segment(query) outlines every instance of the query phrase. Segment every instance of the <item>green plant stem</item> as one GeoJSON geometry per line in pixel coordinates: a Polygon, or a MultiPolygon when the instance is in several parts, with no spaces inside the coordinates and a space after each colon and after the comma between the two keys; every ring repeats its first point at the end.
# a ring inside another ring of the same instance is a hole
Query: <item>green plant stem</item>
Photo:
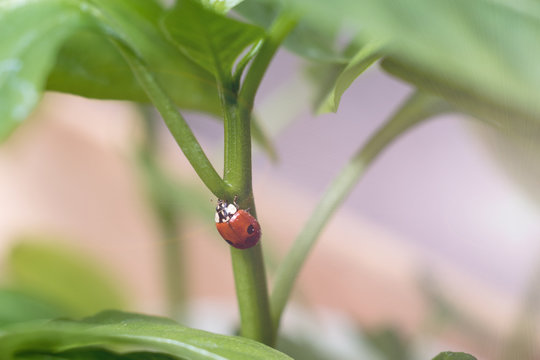
{"type": "Polygon", "coordinates": [[[450,110],[444,101],[432,96],[418,93],[411,97],[389,121],[385,123],[355,155],[338,175],[324,195],[278,269],[276,273],[275,282],[271,298],[271,308],[274,327],[274,331],[277,332],[282,314],[290,295],[296,279],[310,251],[313,247],[320,233],[331,217],[354,187],[371,163],[391,142],[418,123],[432,116],[450,110]]]}
{"type": "MultiPolygon", "coordinates": [[[[231,247],[231,256],[241,323],[241,335],[261,342],[270,345],[274,343],[268,296],[268,291],[265,270],[260,242],[250,249],[241,250],[231,247]]],[[[251,145],[250,124],[249,117],[246,122],[238,117],[232,118],[225,117],[225,174],[224,178],[235,191],[228,196],[229,201],[239,194],[240,208],[250,208],[252,215],[256,216],[255,208],[251,185],[251,145]]]]}
{"type": "MultiPolygon", "coordinates": [[[[230,188],[226,199],[230,201],[237,195],[240,200],[240,208],[250,208],[252,214],[256,216],[252,187],[251,144],[251,113],[256,92],[268,67],[280,44],[297,22],[284,12],[275,22],[261,46],[249,69],[236,102],[226,97],[226,93],[222,94],[222,101],[225,105],[224,114],[225,150],[224,179],[230,188]]],[[[269,345],[273,345],[275,341],[270,312],[267,283],[261,245],[260,243],[250,249],[240,250],[231,247],[231,254],[236,290],[241,322],[241,335],[269,345]]]]}
{"type": "Polygon", "coordinates": [[[258,341],[272,347],[275,341],[272,326],[269,303],[265,268],[262,259],[262,249],[260,243],[249,249],[244,250],[236,249],[231,247],[231,256],[241,324],[241,335],[248,338],[258,341]]]}
{"type": "Polygon", "coordinates": [[[186,157],[200,178],[209,190],[218,198],[225,198],[228,190],[226,184],[216,171],[207,157],[183,116],[180,114],[171,98],[166,94],[157,82],[153,75],[139,58],[129,49],[120,42],[115,43],[123,55],[141,86],[148,96],[163,118],[169,130],[186,157]]]}
{"type": "Polygon", "coordinates": [[[279,17],[275,20],[251,65],[240,90],[238,104],[239,102],[240,116],[243,119],[249,118],[252,112],[255,96],[257,91],[269,65],[279,47],[285,38],[294,28],[297,24],[298,20],[297,16],[292,12],[284,10],[279,17]]]}

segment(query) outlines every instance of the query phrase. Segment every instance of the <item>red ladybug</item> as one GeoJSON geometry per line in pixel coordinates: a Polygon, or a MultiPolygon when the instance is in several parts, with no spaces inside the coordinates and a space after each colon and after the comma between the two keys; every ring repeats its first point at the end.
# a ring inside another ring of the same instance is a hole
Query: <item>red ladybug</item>
{"type": "Polygon", "coordinates": [[[218,200],[218,204],[216,208],[216,213],[215,217],[216,227],[218,231],[228,244],[236,248],[241,249],[249,248],[257,244],[260,238],[261,234],[260,226],[256,219],[247,211],[238,209],[236,202],[228,203],[222,200],[218,200]]]}

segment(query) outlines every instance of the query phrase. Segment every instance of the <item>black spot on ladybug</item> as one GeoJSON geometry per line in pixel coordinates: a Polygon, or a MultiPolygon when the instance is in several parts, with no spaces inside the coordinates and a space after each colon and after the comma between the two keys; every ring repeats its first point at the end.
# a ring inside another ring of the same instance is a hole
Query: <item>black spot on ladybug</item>
{"type": "Polygon", "coordinates": [[[255,230],[253,225],[249,225],[247,229],[247,233],[250,234],[252,234],[255,230]]]}
{"type": "Polygon", "coordinates": [[[225,240],[228,244],[232,246],[233,244],[231,241],[227,240],[225,240]]]}

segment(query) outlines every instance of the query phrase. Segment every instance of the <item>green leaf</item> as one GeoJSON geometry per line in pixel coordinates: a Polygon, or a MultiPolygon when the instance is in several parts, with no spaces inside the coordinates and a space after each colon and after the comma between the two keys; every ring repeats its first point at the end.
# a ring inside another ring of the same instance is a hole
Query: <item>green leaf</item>
{"type": "Polygon", "coordinates": [[[103,266],[94,262],[80,252],[69,249],[64,245],[53,244],[29,239],[26,239],[13,248],[7,260],[7,270],[12,286],[20,291],[37,296],[53,304],[57,304],[69,314],[77,316],[84,315],[109,308],[121,308],[124,303],[123,297],[113,283],[112,276],[103,270],[103,266]]]}
{"type": "Polygon", "coordinates": [[[492,1],[446,0],[441,1],[417,0],[398,2],[391,0],[339,0],[331,2],[321,1],[293,0],[303,14],[321,26],[333,27],[338,23],[346,23],[352,30],[364,32],[373,38],[386,40],[385,52],[400,71],[392,72],[424,90],[428,90],[442,96],[449,102],[467,111],[473,106],[475,111],[489,112],[490,116],[505,117],[511,121],[516,118],[538,121],[540,113],[540,65],[536,60],[540,55],[540,47],[536,44],[540,34],[540,7],[534,1],[492,1]]]}
{"type": "Polygon", "coordinates": [[[342,70],[337,77],[330,91],[324,100],[317,109],[317,113],[321,114],[329,112],[336,112],[339,106],[340,101],[343,94],[349,87],[355,79],[359,76],[381,56],[382,43],[374,41],[364,45],[358,52],[342,70]]]}
{"type": "Polygon", "coordinates": [[[382,359],[387,360],[409,360],[413,359],[411,348],[410,344],[402,333],[400,333],[398,329],[391,327],[378,328],[380,329],[369,330],[362,333],[363,337],[369,346],[375,350],[380,354],[382,359]]]}
{"type": "Polygon", "coordinates": [[[172,42],[187,56],[213,74],[223,83],[229,78],[235,61],[244,49],[253,44],[263,36],[265,32],[261,28],[234,20],[204,8],[201,4],[193,0],[179,0],[163,20],[162,25],[164,31],[172,42]]]}
{"type": "MultiPolygon", "coordinates": [[[[150,101],[122,57],[112,43],[106,38],[96,32],[81,31],[74,34],[65,42],[58,55],[57,63],[50,74],[47,84],[48,90],[70,93],[92,98],[103,99],[128,100],[146,103],[150,101]],[[89,54],[88,49],[93,49],[89,54]]],[[[162,49],[155,49],[155,54],[160,54],[164,57],[157,59],[151,58],[146,61],[152,63],[152,68],[156,76],[178,106],[183,108],[203,111],[214,114],[219,113],[214,81],[209,73],[196,66],[183,56],[179,56],[162,49]],[[174,67],[172,63],[176,58],[178,66],[174,67]]]]}
{"type": "MultiPolygon", "coordinates": [[[[341,54],[336,42],[339,25],[331,27],[322,28],[307,21],[300,21],[298,25],[293,30],[285,40],[284,46],[291,51],[310,60],[328,63],[338,63],[342,64],[347,62],[348,58],[341,54]]],[[[280,1],[272,0],[259,0],[255,1],[245,1],[234,8],[234,11],[240,14],[247,19],[260,26],[267,28],[272,24],[278,14],[282,11],[290,11],[290,9],[284,9],[280,1]]]]}
{"type": "Polygon", "coordinates": [[[89,25],[89,19],[73,1],[57,0],[21,2],[5,1],[0,1],[0,33],[2,37],[0,44],[0,141],[4,138],[21,122],[28,116],[41,97],[47,75],[53,65],[56,53],[60,45],[75,28],[89,25]]]}
{"type": "Polygon", "coordinates": [[[9,324],[39,319],[48,319],[60,316],[65,314],[61,309],[38,298],[14,290],[0,289],[0,327],[5,326],[9,324]]]}
{"type": "Polygon", "coordinates": [[[181,326],[167,319],[110,311],[99,314],[95,317],[77,321],[57,320],[44,323],[28,323],[6,328],[0,333],[0,359],[14,359],[14,354],[28,352],[52,353],[60,351],[80,349],[91,346],[118,352],[138,350],[158,352],[168,355],[195,360],[212,359],[255,360],[290,359],[290,357],[260,343],[241,337],[220,335],[181,326]]]}
{"type": "Polygon", "coordinates": [[[443,352],[436,356],[433,360],[476,360],[476,358],[471,355],[461,352],[452,352],[446,351],[448,352],[443,352]]]}
{"type": "Polygon", "coordinates": [[[240,3],[244,1],[245,0],[200,0],[201,4],[202,4],[206,7],[212,9],[217,12],[225,14],[226,13],[231,9],[236,6],[240,3]]]}
{"type": "Polygon", "coordinates": [[[296,360],[327,360],[330,358],[328,354],[320,349],[315,341],[310,341],[310,339],[298,338],[294,338],[282,336],[278,338],[276,348],[281,351],[291,356],[296,360]]]}
{"type": "Polygon", "coordinates": [[[83,348],[47,354],[42,352],[28,352],[21,355],[16,355],[15,360],[181,360],[180,358],[166,354],[151,352],[140,352],[118,353],[99,348],[91,347],[83,348]]]}
{"type": "Polygon", "coordinates": [[[58,54],[57,62],[49,75],[46,89],[75,94],[98,99],[107,99],[130,100],[141,102],[148,102],[148,98],[139,86],[131,71],[113,45],[108,39],[97,33],[88,31],[78,31],[69,37],[64,43],[58,54]]]}
{"type": "Polygon", "coordinates": [[[16,1],[0,0],[0,32],[3,38],[0,48],[0,140],[4,139],[18,124],[28,116],[39,100],[45,86],[51,90],[67,92],[89,97],[147,101],[147,97],[136,81],[125,61],[108,39],[112,38],[122,42],[141,57],[173,99],[178,106],[220,115],[220,107],[215,82],[211,74],[182,54],[164,37],[158,26],[158,21],[165,11],[155,0],[62,0],[16,1]],[[47,77],[51,71],[51,77],[47,83],[47,77]]]}
{"type": "MultiPolygon", "coordinates": [[[[141,102],[148,102],[148,98],[136,80],[127,64],[108,37],[120,39],[144,60],[162,86],[172,98],[177,106],[186,109],[197,110],[213,114],[220,114],[220,107],[215,82],[211,74],[180,52],[168,41],[159,28],[159,21],[166,11],[153,0],[93,0],[92,3],[99,8],[99,18],[94,19],[100,28],[93,31],[84,30],[73,33],[64,45],[58,55],[58,62],[51,74],[48,84],[48,89],[57,91],[68,92],[92,98],[130,100],[141,102]]],[[[89,0],[76,0],[82,3],[89,3],[89,0]]]]}

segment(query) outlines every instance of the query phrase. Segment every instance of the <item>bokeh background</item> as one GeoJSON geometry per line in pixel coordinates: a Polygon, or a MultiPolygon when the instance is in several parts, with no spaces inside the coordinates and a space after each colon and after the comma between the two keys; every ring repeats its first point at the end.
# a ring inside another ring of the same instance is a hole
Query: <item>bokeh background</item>
{"type": "MultiPolygon", "coordinates": [[[[530,357],[538,356],[538,319],[534,298],[540,271],[540,220],[537,204],[520,179],[528,178],[534,186],[534,149],[513,158],[504,157],[508,144],[495,131],[462,116],[450,115],[429,120],[394,143],[379,157],[323,233],[297,284],[294,300],[285,315],[284,331],[293,338],[316,344],[320,358],[358,359],[358,353],[377,353],[378,340],[413,348],[411,358],[428,358],[443,350],[471,351],[481,359],[492,359],[511,343],[512,334],[522,331],[530,357]]],[[[0,149],[0,255],[4,283],[14,287],[10,259],[21,243],[57,244],[92,260],[122,295],[124,309],[153,314],[169,315],[163,271],[163,241],[159,223],[149,203],[135,155],[144,130],[139,109],[127,102],[97,101],[51,92],[32,116],[0,149]]],[[[277,150],[278,160],[273,162],[261,148],[254,147],[254,189],[270,277],[330,182],[353,154],[413,90],[383,73],[376,66],[361,76],[345,94],[338,113],[314,117],[310,111],[311,85],[297,59],[283,51],[276,59],[264,81],[256,109],[277,150]]],[[[228,245],[221,240],[214,228],[213,209],[217,201],[203,186],[156,115],[159,133],[159,163],[198,200],[187,197],[177,220],[183,273],[177,280],[185,283],[187,298],[180,321],[207,330],[229,333],[236,331],[237,314],[228,245]]],[[[196,114],[186,113],[187,119],[217,168],[221,168],[223,144],[221,122],[196,114]]]]}

